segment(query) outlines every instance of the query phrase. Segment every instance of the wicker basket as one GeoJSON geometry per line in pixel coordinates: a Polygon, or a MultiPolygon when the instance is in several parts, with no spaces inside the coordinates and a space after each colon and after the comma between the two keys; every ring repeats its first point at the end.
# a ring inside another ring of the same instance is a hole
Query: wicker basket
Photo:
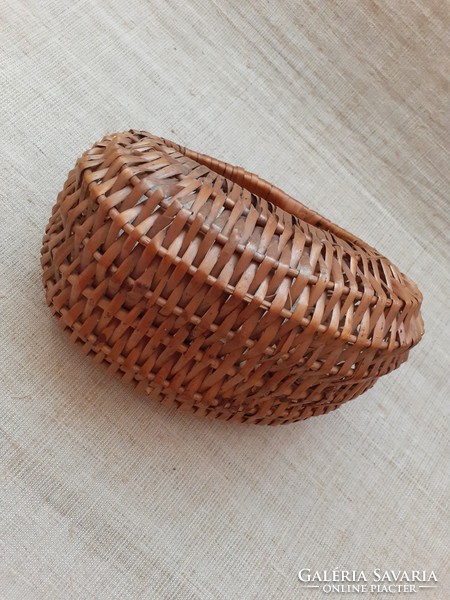
{"type": "Polygon", "coordinates": [[[370,388],[379,377],[398,367],[422,336],[421,295],[416,285],[377,251],[254,174],[139,130],[108,135],[81,156],[59,195],[44,237],[42,259],[47,302],[62,325],[95,361],[103,364],[164,404],[223,419],[251,423],[276,424],[292,422],[331,411],[370,388]]]}

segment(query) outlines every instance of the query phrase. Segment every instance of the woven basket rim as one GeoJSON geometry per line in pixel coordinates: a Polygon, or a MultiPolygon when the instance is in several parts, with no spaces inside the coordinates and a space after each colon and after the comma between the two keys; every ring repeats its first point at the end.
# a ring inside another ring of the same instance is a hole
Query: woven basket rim
{"type": "MultiPolygon", "coordinates": [[[[166,145],[180,152],[200,164],[206,166],[217,173],[225,175],[229,179],[245,188],[249,191],[311,225],[328,231],[342,240],[355,245],[370,249],[378,253],[378,251],[366,242],[343,227],[338,225],[317,211],[312,209],[277,186],[257,174],[242,167],[233,165],[217,159],[211,164],[211,157],[205,154],[197,152],[185,146],[181,146],[170,139],[161,138],[166,145]]],[[[130,134],[151,135],[147,132],[133,130],[129,130],[130,134]]]]}

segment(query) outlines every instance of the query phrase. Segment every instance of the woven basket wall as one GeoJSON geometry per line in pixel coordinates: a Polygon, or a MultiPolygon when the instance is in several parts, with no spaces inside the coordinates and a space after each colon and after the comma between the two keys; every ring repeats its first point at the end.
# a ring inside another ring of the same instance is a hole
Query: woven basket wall
{"type": "Polygon", "coordinates": [[[326,413],[367,390],[381,376],[400,366],[423,334],[420,306],[422,297],[416,285],[374,249],[253,174],[145,132],[133,131],[106,136],[78,160],[58,197],[43,241],[42,260],[47,303],[74,341],[82,345],[84,352],[166,405],[191,410],[198,414],[242,422],[276,424],[291,422],[326,413]]]}

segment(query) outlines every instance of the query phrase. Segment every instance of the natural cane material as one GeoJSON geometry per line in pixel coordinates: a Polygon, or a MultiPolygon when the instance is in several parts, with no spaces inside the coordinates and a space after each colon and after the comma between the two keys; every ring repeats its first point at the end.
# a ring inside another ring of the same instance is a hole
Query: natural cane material
{"type": "Polygon", "coordinates": [[[329,412],[371,387],[379,377],[398,367],[422,336],[421,295],[416,285],[377,251],[254,174],[139,130],[105,136],[78,160],[59,195],[44,238],[42,260],[47,302],[62,325],[96,362],[102,363],[164,404],[193,411],[198,414],[242,422],[273,424],[288,423],[329,412]]]}

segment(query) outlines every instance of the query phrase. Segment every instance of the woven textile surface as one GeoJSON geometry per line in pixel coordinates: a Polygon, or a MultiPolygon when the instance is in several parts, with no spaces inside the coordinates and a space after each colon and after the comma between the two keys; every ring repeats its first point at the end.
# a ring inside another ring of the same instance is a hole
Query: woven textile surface
{"type": "Polygon", "coordinates": [[[2,178],[0,236],[0,600],[75,599],[287,600],[322,597],[321,590],[304,588],[298,578],[299,569],[416,570],[435,571],[438,581],[435,588],[419,590],[415,597],[444,598],[450,593],[447,552],[450,533],[449,490],[449,282],[448,203],[450,160],[445,115],[449,71],[448,4],[438,1],[240,2],[187,2],[5,0],[0,8],[0,158],[2,178]],[[142,129],[255,172],[375,247],[415,281],[424,295],[425,336],[406,363],[363,395],[330,414],[276,429],[205,420],[167,408],[119,381],[72,346],[46,307],[39,260],[43,233],[56,198],[76,158],[107,133],[142,129]]]}

